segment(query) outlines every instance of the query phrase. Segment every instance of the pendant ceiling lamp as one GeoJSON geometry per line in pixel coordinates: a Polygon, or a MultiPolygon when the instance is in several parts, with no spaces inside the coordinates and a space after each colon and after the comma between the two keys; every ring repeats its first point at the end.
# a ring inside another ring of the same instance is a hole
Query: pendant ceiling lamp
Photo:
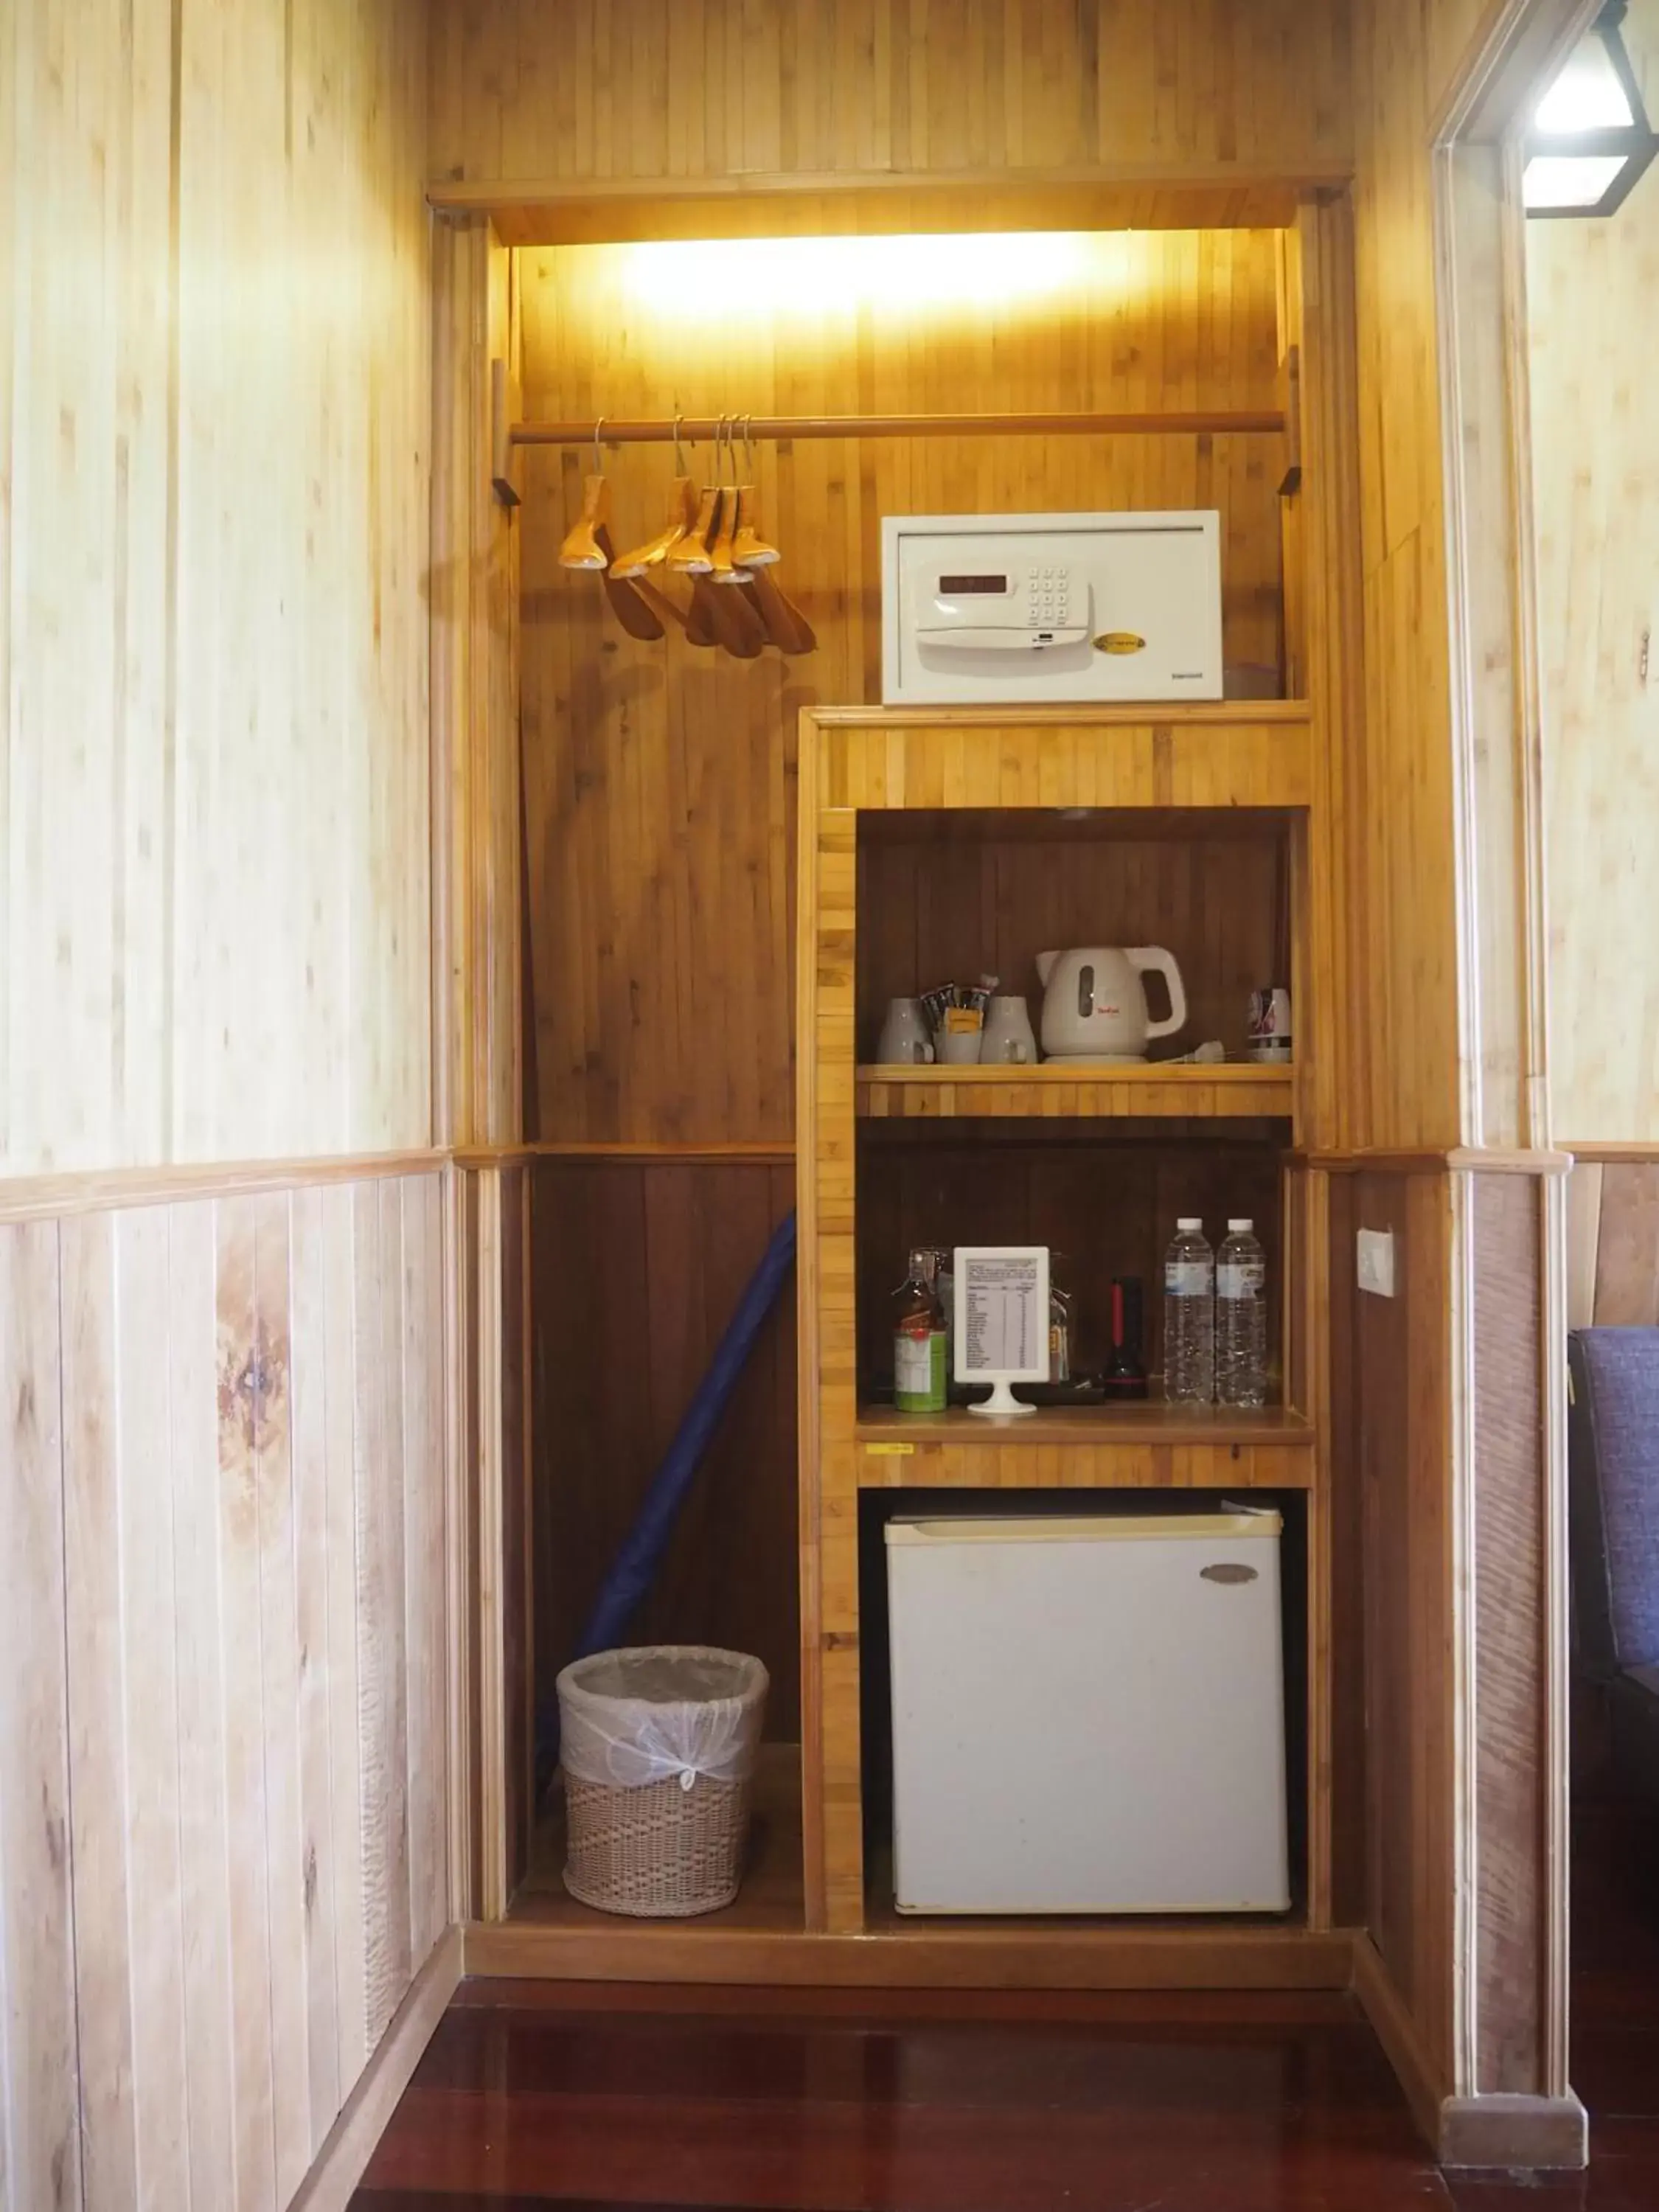
{"type": "Polygon", "coordinates": [[[1523,201],[1530,217],[1607,216],[1620,205],[1659,149],[1622,34],[1626,0],[1607,0],[1589,32],[1580,41],[1540,102],[1525,141],[1523,201]]]}

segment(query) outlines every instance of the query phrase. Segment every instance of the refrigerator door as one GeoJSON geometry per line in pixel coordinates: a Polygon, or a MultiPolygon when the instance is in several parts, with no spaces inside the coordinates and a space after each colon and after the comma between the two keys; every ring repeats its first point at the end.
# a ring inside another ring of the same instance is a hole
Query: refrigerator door
{"type": "Polygon", "coordinates": [[[900,1911],[913,1913],[1279,1911],[1288,1908],[1279,1533],[1276,1512],[1127,1518],[894,1521],[887,1529],[893,1706],[896,1893],[900,1911]]]}

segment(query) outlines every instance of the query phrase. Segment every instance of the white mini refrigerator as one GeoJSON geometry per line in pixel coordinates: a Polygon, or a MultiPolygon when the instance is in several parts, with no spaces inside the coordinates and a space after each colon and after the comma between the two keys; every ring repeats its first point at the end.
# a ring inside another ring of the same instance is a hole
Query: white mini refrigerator
{"type": "Polygon", "coordinates": [[[902,1913],[1280,1912],[1289,1907],[1279,1513],[1272,1510],[1149,1517],[896,1518],[886,1525],[891,1654],[896,1901],[902,1913]]]}

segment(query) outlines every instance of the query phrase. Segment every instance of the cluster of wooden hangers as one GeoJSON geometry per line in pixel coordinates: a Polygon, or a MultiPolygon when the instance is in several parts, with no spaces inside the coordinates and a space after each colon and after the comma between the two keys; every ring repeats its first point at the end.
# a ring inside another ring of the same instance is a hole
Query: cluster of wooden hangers
{"type": "MultiPolygon", "coordinates": [[[[663,638],[666,622],[680,629],[692,645],[723,649],[740,659],[756,659],[769,642],[789,656],[811,653],[817,644],[812,629],[770,573],[781,556],[762,535],[753,482],[738,482],[736,417],[721,416],[715,434],[714,482],[697,492],[684,463],[677,416],[674,427],[676,477],[664,527],[647,543],[618,557],[609,538],[610,493],[600,452],[603,417],[594,427],[592,469],[585,480],[582,514],[562,543],[558,560],[563,568],[599,573],[611,611],[628,635],[646,641],[663,638]],[[690,586],[690,602],[684,606],[659,586],[669,575],[685,577],[690,586]]],[[[746,428],[743,436],[744,474],[753,478],[752,447],[746,428]]]]}

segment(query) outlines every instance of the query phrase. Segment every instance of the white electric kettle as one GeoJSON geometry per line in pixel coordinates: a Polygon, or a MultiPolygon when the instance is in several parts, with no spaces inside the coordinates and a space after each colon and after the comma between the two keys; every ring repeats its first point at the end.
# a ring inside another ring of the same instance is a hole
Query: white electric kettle
{"type": "Polygon", "coordinates": [[[1097,947],[1040,952],[1036,962],[1045,992],[1040,1036],[1043,1051],[1051,1059],[1126,1061],[1145,1059],[1147,1042],[1180,1030],[1187,1018],[1187,1003],[1179,969],[1172,954],[1159,946],[1125,948],[1097,947]],[[1165,977],[1172,1009],[1169,1017],[1160,1021],[1149,1020],[1141,973],[1158,969],[1165,977]]]}

